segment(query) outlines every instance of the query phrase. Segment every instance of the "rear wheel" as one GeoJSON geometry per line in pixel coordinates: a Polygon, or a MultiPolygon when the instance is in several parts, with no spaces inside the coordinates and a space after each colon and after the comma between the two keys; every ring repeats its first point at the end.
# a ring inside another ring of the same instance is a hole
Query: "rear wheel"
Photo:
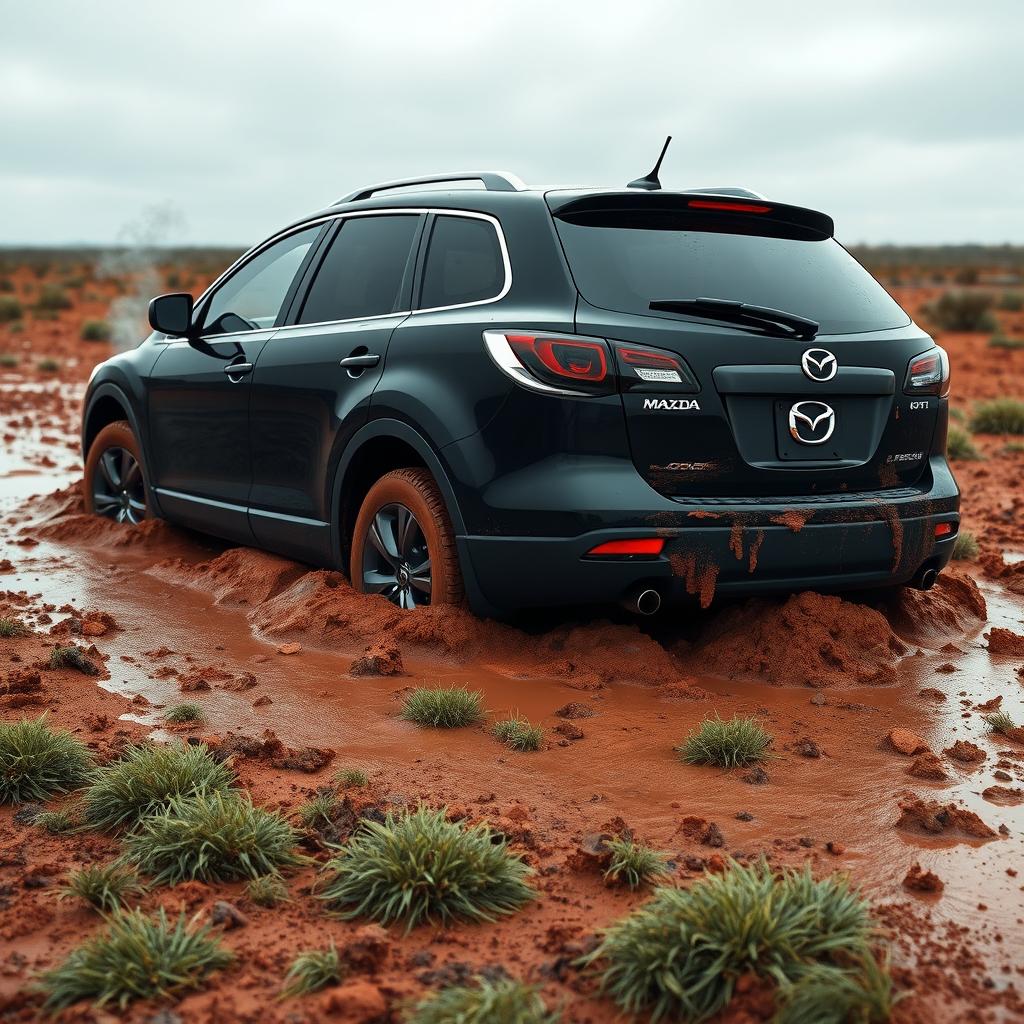
{"type": "Polygon", "coordinates": [[[425,605],[459,604],[463,599],[463,588],[453,532],[443,499],[431,474],[423,468],[407,468],[388,472],[370,488],[358,515],[353,534],[350,567],[352,585],[358,592],[380,594],[400,607],[410,609],[425,605]]]}
{"type": "Polygon", "coordinates": [[[94,439],[86,458],[83,483],[84,501],[86,511],[118,522],[136,524],[151,515],[143,471],[141,449],[129,423],[125,421],[116,421],[105,426],[94,439]]]}

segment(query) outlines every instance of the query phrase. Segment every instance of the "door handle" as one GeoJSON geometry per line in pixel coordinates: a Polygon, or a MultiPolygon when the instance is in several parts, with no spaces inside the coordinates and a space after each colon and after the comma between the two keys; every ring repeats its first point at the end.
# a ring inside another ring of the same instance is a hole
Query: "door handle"
{"type": "Polygon", "coordinates": [[[351,355],[340,360],[340,366],[348,369],[359,368],[368,368],[376,366],[380,360],[380,355],[372,353],[357,355],[351,355]]]}
{"type": "Polygon", "coordinates": [[[253,368],[253,364],[248,362],[241,362],[228,365],[223,368],[223,372],[229,376],[243,376],[252,372],[253,368]]]}

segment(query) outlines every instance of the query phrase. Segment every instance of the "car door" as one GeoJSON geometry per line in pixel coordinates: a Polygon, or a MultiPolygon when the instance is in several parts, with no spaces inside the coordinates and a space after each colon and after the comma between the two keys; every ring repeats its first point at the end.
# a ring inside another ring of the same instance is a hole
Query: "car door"
{"type": "Polygon", "coordinates": [[[251,372],[265,344],[273,336],[319,237],[327,230],[322,223],[290,233],[268,244],[229,273],[198,306],[196,316],[202,330],[196,341],[166,341],[147,385],[147,409],[151,448],[151,476],[162,512],[170,519],[235,540],[251,542],[246,505],[252,480],[249,418],[251,372]]]}
{"type": "Polygon", "coordinates": [[[366,421],[370,397],[378,382],[392,330],[408,315],[412,268],[423,217],[415,212],[384,211],[370,215],[351,215],[340,219],[312,262],[285,325],[260,352],[252,378],[251,430],[254,473],[249,503],[251,529],[260,545],[318,563],[330,560],[331,493],[337,461],[347,439],[366,421]]]}

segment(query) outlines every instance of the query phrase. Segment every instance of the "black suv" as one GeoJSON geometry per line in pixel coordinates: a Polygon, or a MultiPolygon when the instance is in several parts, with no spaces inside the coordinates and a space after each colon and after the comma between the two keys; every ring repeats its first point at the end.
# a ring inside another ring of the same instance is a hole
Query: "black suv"
{"type": "Polygon", "coordinates": [[[367,187],[271,236],[239,259],[196,302],[187,294],[160,295],[149,307],[153,334],[135,350],[114,356],[95,370],[84,405],[85,497],[89,510],[127,522],[151,515],[318,565],[347,569],[357,590],[381,594],[405,608],[463,600],[482,615],[534,606],[618,601],[647,614],[672,595],[783,590],[912,585],[927,589],[949,559],[958,526],[959,493],[946,460],[948,358],[835,239],[830,217],[733,188],[660,191],[644,180],[624,189],[528,190],[513,175],[473,172],[367,187]]]}

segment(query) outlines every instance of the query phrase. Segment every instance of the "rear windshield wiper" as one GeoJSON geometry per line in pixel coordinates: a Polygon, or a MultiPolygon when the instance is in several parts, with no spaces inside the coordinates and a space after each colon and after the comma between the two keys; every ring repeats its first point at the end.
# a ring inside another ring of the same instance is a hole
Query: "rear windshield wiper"
{"type": "Polygon", "coordinates": [[[706,297],[650,301],[649,308],[655,311],[686,313],[701,317],[763,328],[775,328],[773,333],[801,339],[813,339],[817,333],[820,324],[808,318],[776,309],[725,299],[706,297]]]}

